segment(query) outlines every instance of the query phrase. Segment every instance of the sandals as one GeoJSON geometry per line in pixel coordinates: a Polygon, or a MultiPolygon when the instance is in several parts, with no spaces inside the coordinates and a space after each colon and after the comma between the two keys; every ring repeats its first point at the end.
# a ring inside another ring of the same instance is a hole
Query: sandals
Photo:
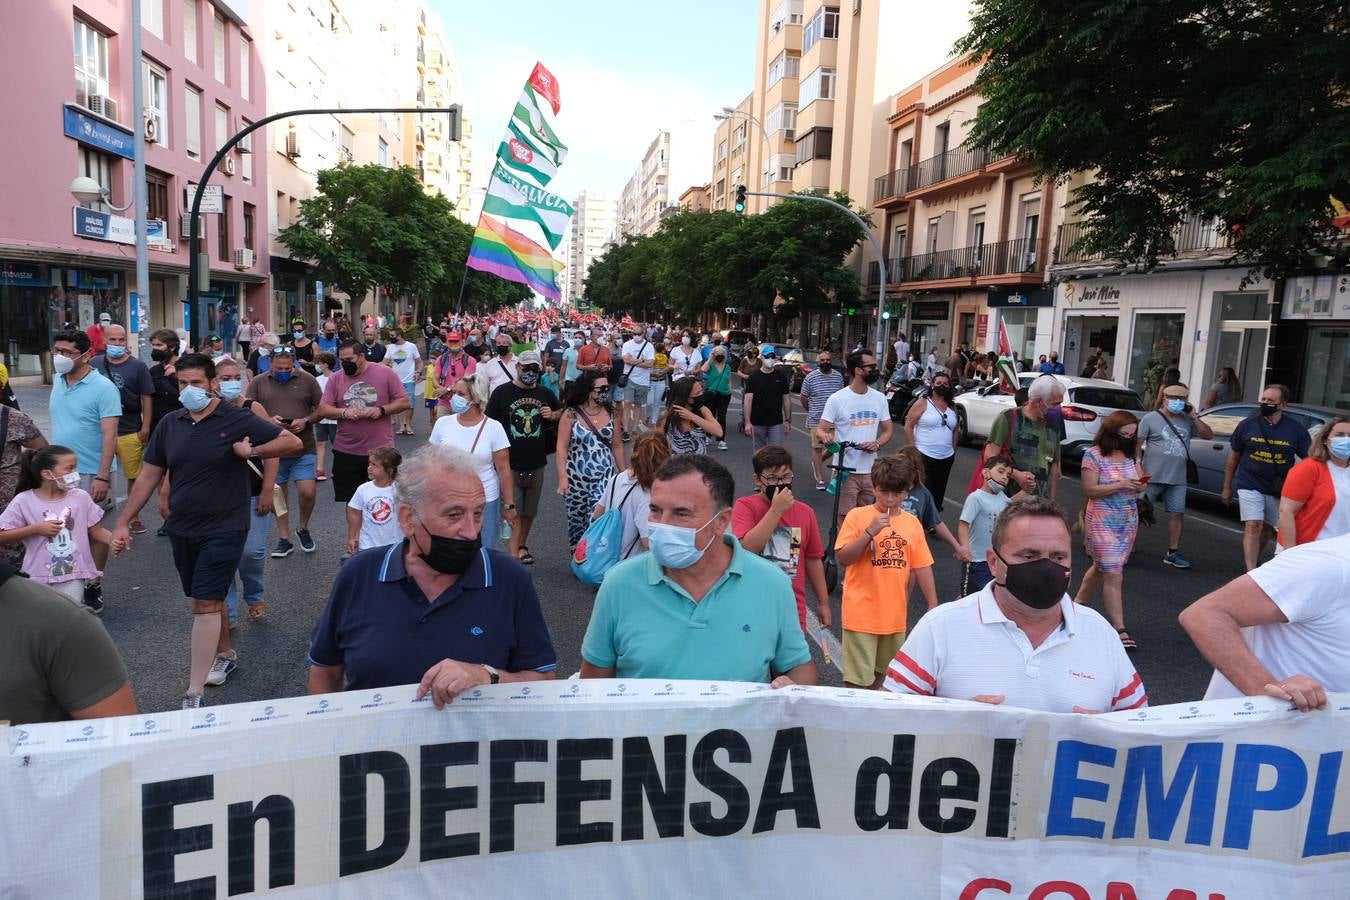
{"type": "Polygon", "coordinates": [[[1127,652],[1132,652],[1138,650],[1138,644],[1129,634],[1127,628],[1118,628],[1117,631],[1119,635],[1122,646],[1127,652]]]}
{"type": "Polygon", "coordinates": [[[265,618],[267,613],[267,603],[265,600],[252,605],[248,606],[247,610],[250,620],[255,621],[259,621],[265,618]]]}
{"type": "Polygon", "coordinates": [[[529,550],[527,546],[523,545],[520,548],[517,559],[524,565],[534,565],[535,559],[529,550]]]}

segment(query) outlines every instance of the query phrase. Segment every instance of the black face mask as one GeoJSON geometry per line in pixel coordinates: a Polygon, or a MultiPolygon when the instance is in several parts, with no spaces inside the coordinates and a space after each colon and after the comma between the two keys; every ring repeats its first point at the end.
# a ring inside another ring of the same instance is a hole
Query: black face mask
{"type": "Polygon", "coordinates": [[[171,357],[170,351],[166,349],[153,349],[151,353],[152,360],[159,363],[166,363],[171,357]]]}
{"type": "Polygon", "coordinates": [[[529,370],[523,370],[519,372],[519,379],[521,383],[528,387],[533,387],[539,382],[539,373],[529,370]]]}
{"type": "Polygon", "coordinates": [[[1004,583],[998,584],[1028,607],[1041,610],[1048,609],[1059,603],[1068,587],[1071,573],[1069,569],[1048,558],[1043,558],[1015,564],[1009,563],[995,551],[1000,561],[1004,562],[1007,569],[1004,583]]]}
{"type": "Polygon", "coordinates": [[[1137,438],[1126,438],[1119,435],[1119,450],[1127,456],[1134,456],[1137,442],[1137,438]]]}
{"type": "Polygon", "coordinates": [[[944,384],[933,387],[933,394],[941,399],[947,400],[951,398],[952,394],[952,390],[950,386],[944,384]]]}
{"type": "Polygon", "coordinates": [[[366,346],[372,346],[376,343],[374,338],[367,338],[364,342],[366,346]]]}
{"type": "Polygon", "coordinates": [[[497,346],[496,351],[499,356],[504,357],[508,356],[511,352],[511,348],[508,344],[507,346],[497,346]]]}
{"type": "Polygon", "coordinates": [[[422,525],[430,539],[430,548],[422,553],[420,543],[416,543],[420,558],[432,568],[438,572],[449,575],[462,575],[471,567],[474,558],[481,550],[481,538],[477,535],[471,540],[445,537],[431,533],[422,522],[422,525]]]}
{"type": "Polygon", "coordinates": [[[818,369],[823,373],[827,374],[833,371],[833,367],[832,363],[827,362],[823,362],[818,364],[818,369]]]}
{"type": "Polygon", "coordinates": [[[791,484],[785,485],[771,484],[773,485],[765,485],[762,490],[766,500],[772,502],[777,493],[785,488],[789,488],[790,490],[791,484]]]}
{"type": "Polygon", "coordinates": [[[691,411],[696,412],[700,411],[704,407],[705,403],[704,399],[700,397],[692,399],[687,406],[691,411]]]}
{"type": "Polygon", "coordinates": [[[349,377],[355,377],[358,373],[358,362],[351,360],[341,360],[341,367],[344,373],[349,377]]]}
{"type": "Polygon", "coordinates": [[[1279,412],[1279,408],[1277,404],[1261,403],[1259,407],[1260,413],[1263,417],[1270,418],[1279,412]]]}
{"type": "Polygon", "coordinates": [[[876,383],[880,377],[880,373],[874,370],[867,373],[863,376],[864,383],[868,385],[872,385],[876,383]]]}

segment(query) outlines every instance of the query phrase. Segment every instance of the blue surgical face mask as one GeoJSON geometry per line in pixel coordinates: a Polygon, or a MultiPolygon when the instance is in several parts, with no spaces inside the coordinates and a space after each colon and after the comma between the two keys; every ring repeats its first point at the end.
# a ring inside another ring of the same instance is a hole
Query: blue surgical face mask
{"type": "MultiPolygon", "coordinates": [[[[697,534],[717,518],[715,516],[699,528],[692,528],[667,524],[653,523],[649,524],[649,543],[650,549],[657,562],[664,567],[674,569],[685,569],[697,563],[712,544],[712,540],[702,548],[697,547],[697,534]]],[[[721,536],[714,536],[713,541],[718,540],[721,536]]]]}
{"type": "Polygon", "coordinates": [[[1350,436],[1336,436],[1329,439],[1329,450],[1332,456],[1338,459],[1350,459],[1350,436]]]}
{"type": "Polygon", "coordinates": [[[1186,400],[1181,398],[1175,398],[1167,400],[1167,407],[1168,411],[1174,414],[1179,414],[1184,412],[1187,404],[1186,400]]]}
{"type": "Polygon", "coordinates": [[[179,399],[182,405],[191,412],[201,411],[210,403],[211,397],[205,389],[195,385],[191,385],[179,391],[179,399]]]}
{"type": "Polygon", "coordinates": [[[293,336],[296,340],[303,339],[305,336],[305,332],[302,330],[296,330],[292,332],[293,336]]]}
{"type": "Polygon", "coordinates": [[[243,388],[243,384],[242,380],[222,380],[219,385],[219,393],[222,399],[229,401],[236,399],[242,394],[243,388]]]}
{"type": "Polygon", "coordinates": [[[457,414],[461,414],[468,410],[470,406],[469,401],[461,395],[455,394],[451,398],[450,405],[453,412],[457,414]]]}
{"type": "Polygon", "coordinates": [[[293,370],[283,372],[273,369],[271,372],[272,376],[280,383],[284,384],[290,381],[294,374],[293,370]]]}
{"type": "Polygon", "coordinates": [[[128,351],[126,347],[122,346],[108,344],[105,350],[107,357],[111,359],[119,359],[125,356],[128,351]]]}

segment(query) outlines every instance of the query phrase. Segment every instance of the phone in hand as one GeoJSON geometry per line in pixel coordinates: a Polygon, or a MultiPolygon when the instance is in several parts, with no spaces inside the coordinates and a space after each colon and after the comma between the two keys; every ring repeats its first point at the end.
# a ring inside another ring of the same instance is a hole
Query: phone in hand
{"type": "Polygon", "coordinates": [[[1148,484],[1152,477],[1151,474],[1141,474],[1137,480],[1144,484],[1148,484]]]}

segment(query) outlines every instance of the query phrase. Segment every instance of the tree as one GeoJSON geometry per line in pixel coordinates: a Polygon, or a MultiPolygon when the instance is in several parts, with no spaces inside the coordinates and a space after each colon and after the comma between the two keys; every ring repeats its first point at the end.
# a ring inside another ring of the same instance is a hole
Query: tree
{"type": "Polygon", "coordinates": [[[359,311],[360,301],[373,287],[381,286],[397,297],[427,291],[444,279],[447,266],[457,255],[462,264],[467,248],[449,203],[443,197],[426,195],[412,168],[391,169],[377,165],[336,167],[318,172],[317,193],[301,202],[299,221],[283,230],[278,237],[295,256],[313,260],[320,276],[351,294],[359,311]]]}
{"type": "Polygon", "coordinates": [[[1086,222],[1080,248],[1150,265],[1173,249],[1172,229],[1190,213],[1216,219],[1241,259],[1258,262],[1270,276],[1306,263],[1309,254],[1338,254],[1329,198],[1350,196],[1350,54],[1346,53],[1350,16],[1343,2],[1237,0],[976,0],[970,31],[957,45],[957,51],[985,58],[974,88],[983,97],[969,142],[1001,155],[1015,154],[1032,162],[1038,175],[1053,180],[1081,170],[1095,173],[1095,180],[1077,190],[1071,200],[1086,222]]]}

